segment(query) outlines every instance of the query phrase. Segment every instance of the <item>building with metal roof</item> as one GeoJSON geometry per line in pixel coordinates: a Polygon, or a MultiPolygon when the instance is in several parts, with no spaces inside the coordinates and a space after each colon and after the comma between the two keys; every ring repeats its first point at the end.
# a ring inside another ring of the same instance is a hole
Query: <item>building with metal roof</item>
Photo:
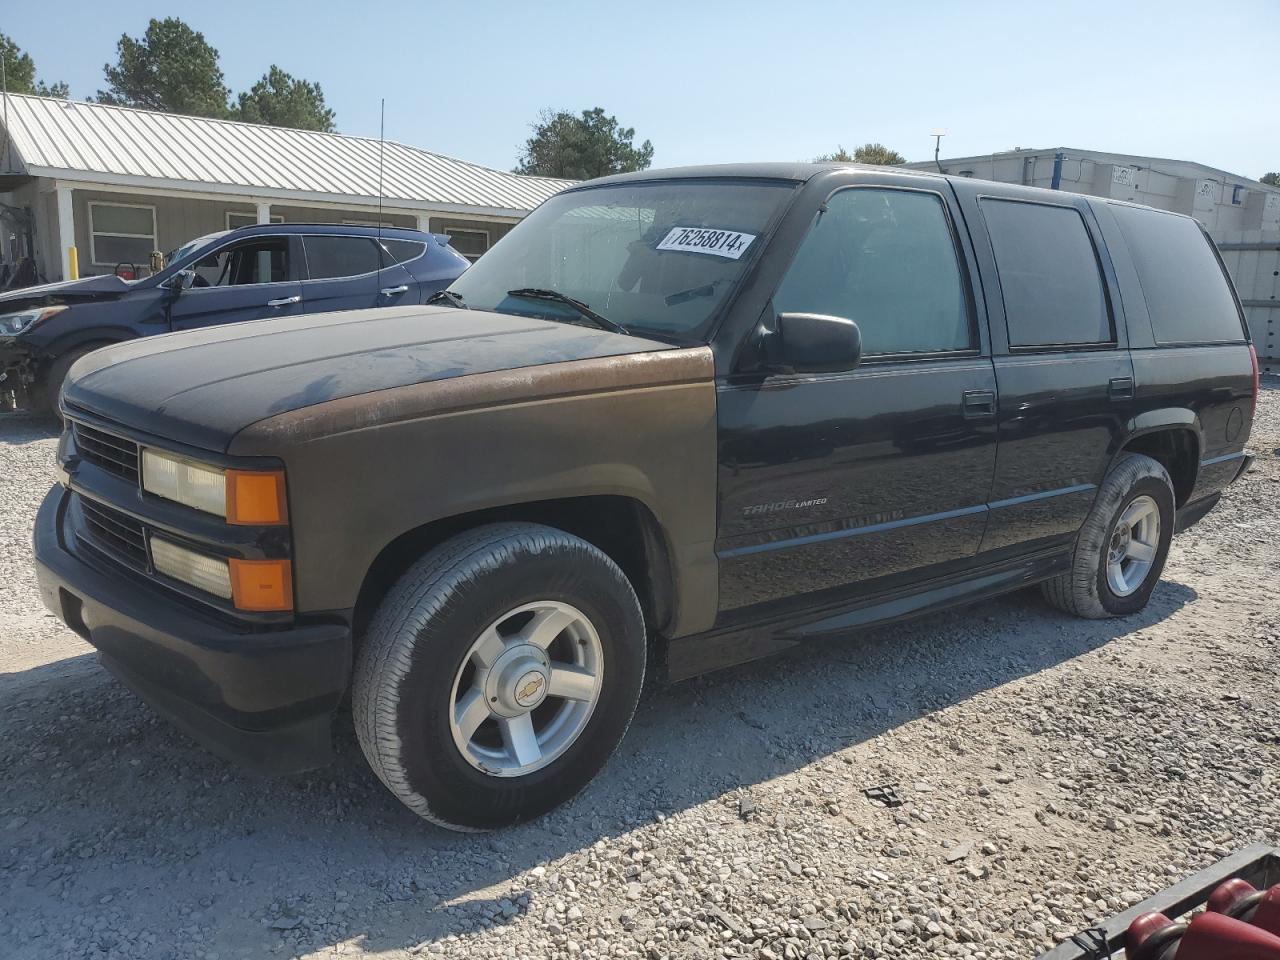
{"type": "Polygon", "coordinates": [[[496,170],[396,142],[179,115],[53,98],[0,94],[0,257],[32,256],[43,280],[68,277],[73,246],[82,274],[111,272],[121,263],[146,264],[152,250],[170,250],[197,236],[253,222],[378,222],[416,228],[451,235],[458,251],[475,258],[525,214],[571,182],[496,170]]]}
{"type": "Polygon", "coordinates": [[[1009,183],[1018,183],[1133,202],[1192,216],[1202,224],[1218,246],[1237,289],[1264,370],[1280,374],[1280,188],[1196,162],[1064,147],[1041,149],[1016,149],[988,154],[911,163],[906,167],[1009,183]]]}

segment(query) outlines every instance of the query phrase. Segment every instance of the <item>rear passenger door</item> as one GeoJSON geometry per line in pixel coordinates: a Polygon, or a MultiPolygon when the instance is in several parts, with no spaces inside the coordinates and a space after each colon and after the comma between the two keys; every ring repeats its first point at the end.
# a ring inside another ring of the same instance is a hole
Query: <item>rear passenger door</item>
{"type": "Polygon", "coordinates": [[[878,183],[840,188],[826,199],[772,298],[772,313],[819,313],[855,319],[862,333],[863,357],[856,369],[835,373],[730,377],[718,385],[720,517],[718,543],[722,624],[878,593],[967,565],[980,546],[995,455],[994,376],[972,287],[969,256],[945,189],[918,189],[918,180],[878,174],[878,183]]]}
{"type": "Polygon", "coordinates": [[[307,276],[302,285],[302,310],[309,313],[349,310],[416,302],[411,275],[379,247],[373,237],[309,234],[302,237],[302,246],[306,257],[307,276]]]}
{"type": "Polygon", "coordinates": [[[991,185],[954,182],[973,235],[987,295],[998,396],[996,469],[989,501],[990,515],[981,548],[987,559],[1068,543],[1083,522],[1115,451],[1123,440],[1133,407],[1134,377],[1112,264],[1086,199],[1068,194],[1045,201],[1043,194],[1013,190],[992,194],[991,185]]]}

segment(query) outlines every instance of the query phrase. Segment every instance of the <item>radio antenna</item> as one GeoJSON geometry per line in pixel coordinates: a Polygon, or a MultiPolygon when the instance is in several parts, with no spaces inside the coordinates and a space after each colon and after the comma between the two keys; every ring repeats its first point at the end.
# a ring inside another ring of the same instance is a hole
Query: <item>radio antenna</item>
{"type": "Polygon", "coordinates": [[[8,172],[10,165],[9,155],[10,131],[8,119],[8,106],[7,75],[4,56],[0,55],[0,96],[3,100],[4,152],[3,158],[4,162],[4,171],[8,172]]]}
{"type": "Polygon", "coordinates": [[[378,197],[376,230],[378,253],[378,282],[381,283],[380,274],[383,265],[383,246],[381,242],[382,215],[383,203],[384,152],[385,134],[385,97],[380,100],[380,124],[379,147],[378,182],[377,191],[378,197]]]}

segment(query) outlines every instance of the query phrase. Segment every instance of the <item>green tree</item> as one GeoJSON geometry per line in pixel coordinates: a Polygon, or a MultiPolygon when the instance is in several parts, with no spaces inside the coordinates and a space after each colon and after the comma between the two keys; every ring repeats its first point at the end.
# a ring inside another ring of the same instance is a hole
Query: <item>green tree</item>
{"type": "Polygon", "coordinates": [[[638,147],[634,146],[635,129],[619,127],[616,117],[606,115],[602,108],[597,107],[576,116],[566,111],[544,111],[532,126],[533,134],[527,141],[515,172],[543,176],[581,180],[613,174],[647,169],[652,162],[653,146],[647,139],[638,147]]]}
{"type": "Polygon", "coordinates": [[[0,34],[0,59],[3,63],[5,83],[9,92],[57,97],[65,99],[69,96],[69,88],[65,82],[46,83],[36,79],[36,66],[32,57],[21,50],[13,40],[4,34],[0,34]]]}
{"type": "Polygon", "coordinates": [[[878,142],[868,143],[858,147],[851,156],[843,146],[839,146],[835,152],[816,157],[814,162],[853,162],[877,165],[897,165],[905,163],[905,159],[902,155],[878,142]]]}
{"type": "Polygon", "coordinates": [[[815,157],[813,162],[817,163],[828,162],[836,162],[845,163],[854,162],[854,157],[840,144],[834,152],[815,157]]]}
{"type": "Polygon", "coordinates": [[[277,66],[273,64],[267,73],[248,92],[239,94],[237,107],[233,112],[235,118],[246,122],[301,129],[330,132],[334,130],[334,111],[326,107],[323,93],[319,84],[295,78],[277,66]]]}
{"type": "Polygon", "coordinates": [[[98,102],[169,112],[219,118],[227,116],[229,93],[218,60],[219,54],[202,35],[177,18],[159,20],[152,18],[143,37],[136,39],[123,34],[117,45],[117,63],[104,65],[104,74],[110,89],[98,93],[98,102]]]}
{"type": "Polygon", "coordinates": [[[1261,177],[1261,182],[1265,184],[1276,186],[1280,186],[1280,172],[1269,172],[1261,177]]]}

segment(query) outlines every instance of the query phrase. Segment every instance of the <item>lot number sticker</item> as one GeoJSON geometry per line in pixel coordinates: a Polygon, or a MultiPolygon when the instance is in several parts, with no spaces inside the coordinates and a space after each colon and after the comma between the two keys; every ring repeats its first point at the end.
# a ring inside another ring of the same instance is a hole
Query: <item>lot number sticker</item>
{"type": "Polygon", "coordinates": [[[682,251],[707,254],[734,260],[739,259],[755,239],[756,235],[737,231],[714,228],[694,227],[675,227],[657,245],[656,250],[667,251],[682,251]]]}

